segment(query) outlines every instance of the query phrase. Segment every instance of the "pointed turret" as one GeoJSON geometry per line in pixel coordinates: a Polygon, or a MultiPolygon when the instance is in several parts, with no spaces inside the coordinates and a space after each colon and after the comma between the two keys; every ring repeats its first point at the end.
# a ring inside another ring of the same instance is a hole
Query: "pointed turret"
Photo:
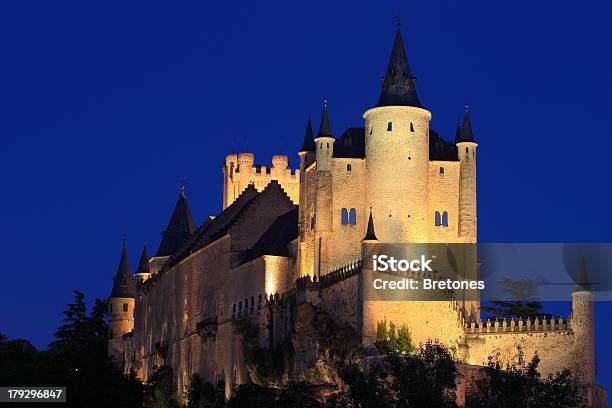
{"type": "Polygon", "coordinates": [[[157,257],[173,255],[176,251],[195,230],[195,226],[184,191],[184,187],[181,187],[180,195],[177,202],[166,230],[162,232],[162,240],[156,255],[157,257]]]}
{"type": "Polygon", "coordinates": [[[135,289],[134,280],[132,276],[127,253],[127,247],[124,242],[123,250],[115,277],[113,278],[114,282],[111,294],[109,298],[135,298],[135,289]]]}
{"type": "Polygon", "coordinates": [[[148,254],[147,246],[146,243],[143,247],[143,248],[136,272],[136,275],[143,274],[149,274],[150,272],[150,266],[149,262],[150,258],[148,254]]]}
{"type": "Polygon", "coordinates": [[[310,115],[309,113],[308,120],[308,121],[306,129],[302,149],[301,147],[301,152],[315,151],[315,146],[313,132],[312,124],[310,115]]]}
{"type": "Polygon", "coordinates": [[[317,133],[317,138],[320,137],[333,137],[332,134],[331,126],[327,106],[327,99],[325,99],[324,102],[323,112],[322,114],[321,121],[318,134],[317,133]]]}
{"type": "Polygon", "coordinates": [[[382,90],[380,98],[376,106],[410,106],[422,108],[423,107],[418,97],[415,83],[416,79],[413,75],[408,61],[404,46],[399,23],[398,23],[394,42],[387,70],[385,74],[382,78],[382,90]]]}
{"type": "Polygon", "coordinates": [[[591,292],[591,285],[589,281],[587,272],[586,263],[584,256],[582,256],[580,260],[580,267],[579,272],[578,279],[576,283],[577,285],[573,292],[591,292]]]}
{"type": "Polygon", "coordinates": [[[366,241],[370,240],[374,241],[378,241],[378,239],[376,236],[374,228],[373,218],[372,214],[372,210],[370,207],[370,211],[368,225],[366,233],[362,241],[366,241]]]}
{"type": "Polygon", "coordinates": [[[458,122],[456,129],[455,136],[455,143],[459,143],[461,138],[461,128],[458,122]]]}
{"type": "Polygon", "coordinates": [[[469,109],[467,105],[465,108],[463,122],[460,132],[456,138],[456,143],[469,142],[475,142],[474,136],[473,134],[471,122],[469,114],[469,109]]]}

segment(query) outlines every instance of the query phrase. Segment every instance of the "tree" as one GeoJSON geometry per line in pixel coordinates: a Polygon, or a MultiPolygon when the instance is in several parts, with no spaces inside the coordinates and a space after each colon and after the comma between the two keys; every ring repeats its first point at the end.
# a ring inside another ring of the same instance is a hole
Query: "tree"
{"type": "Polygon", "coordinates": [[[155,367],[152,375],[144,386],[143,408],[177,408],[180,406],[177,400],[175,392],[175,386],[173,382],[173,378],[172,369],[166,365],[159,367],[155,367]]]}
{"type": "Polygon", "coordinates": [[[541,380],[538,370],[540,359],[536,353],[529,363],[525,363],[525,356],[519,345],[513,362],[506,364],[505,370],[499,359],[499,353],[490,357],[486,371],[487,376],[476,383],[475,388],[467,395],[466,408],[511,408],[575,408],[584,406],[584,400],[579,386],[573,377],[571,370],[566,369],[553,375],[549,375],[545,380],[541,380]]]}
{"type": "Polygon", "coordinates": [[[220,382],[215,386],[208,382],[204,382],[198,374],[193,374],[188,385],[185,390],[185,397],[187,401],[185,408],[221,408],[225,407],[224,392],[224,383],[220,382]]]}
{"type": "Polygon", "coordinates": [[[551,315],[541,312],[543,306],[539,299],[539,291],[533,282],[528,279],[523,279],[515,280],[508,278],[504,278],[499,281],[509,300],[496,300],[491,303],[495,306],[482,306],[481,309],[486,312],[491,314],[494,318],[507,318],[516,317],[521,318],[550,317],[551,315]]]}
{"type": "Polygon", "coordinates": [[[275,408],[276,400],[276,394],[274,390],[254,384],[243,384],[234,387],[233,397],[229,400],[229,408],[239,408],[266,407],[275,408]]]}

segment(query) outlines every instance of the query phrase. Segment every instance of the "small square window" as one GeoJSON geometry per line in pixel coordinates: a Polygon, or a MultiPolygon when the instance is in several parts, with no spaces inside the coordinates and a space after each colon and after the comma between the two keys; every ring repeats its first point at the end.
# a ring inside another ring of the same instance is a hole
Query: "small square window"
{"type": "Polygon", "coordinates": [[[129,304],[125,303],[123,305],[123,311],[126,312],[128,311],[128,305],[129,304]]]}

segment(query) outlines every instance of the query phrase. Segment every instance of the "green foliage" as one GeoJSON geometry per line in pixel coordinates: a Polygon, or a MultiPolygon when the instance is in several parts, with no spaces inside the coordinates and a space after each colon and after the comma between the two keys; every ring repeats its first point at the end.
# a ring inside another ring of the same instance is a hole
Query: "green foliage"
{"type": "Polygon", "coordinates": [[[386,358],[366,373],[353,366],[346,368],[341,375],[343,380],[348,386],[348,391],[334,398],[328,405],[332,407],[371,408],[404,407],[424,408],[429,407],[451,408],[455,406],[455,379],[457,371],[451,355],[444,347],[437,343],[429,342],[421,347],[417,355],[405,356],[400,355],[393,351],[388,352],[386,358]]]}
{"type": "Polygon", "coordinates": [[[55,333],[56,340],[51,343],[48,350],[38,350],[26,340],[10,340],[0,341],[0,386],[38,386],[59,385],[66,386],[68,398],[67,407],[113,407],[138,408],[142,407],[142,385],[133,373],[126,376],[107,356],[107,339],[106,309],[103,301],[97,299],[89,316],[82,292],[75,291],[75,299],[64,313],[64,322],[55,333]]]}
{"type": "Polygon", "coordinates": [[[234,387],[233,397],[229,400],[229,408],[253,408],[255,407],[276,408],[276,394],[274,390],[254,384],[244,384],[234,387]]]}
{"type": "Polygon", "coordinates": [[[288,343],[280,345],[272,349],[264,348],[259,347],[257,342],[258,336],[256,327],[251,324],[245,319],[239,319],[234,321],[234,331],[242,336],[243,351],[247,364],[253,369],[254,381],[261,385],[266,386],[275,381],[279,380],[282,376],[285,370],[285,355],[290,352],[288,343]]]}
{"type": "Polygon", "coordinates": [[[177,400],[175,390],[175,384],[173,383],[172,370],[169,366],[162,366],[160,367],[155,367],[153,373],[144,386],[144,391],[143,408],[177,408],[180,406],[177,400]]]}
{"type": "Polygon", "coordinates": [[[510,300],[496,300],[492,302],[494,306],[482,306],[482,310],[490,314],[496,318],[508,318],[515,317],[522,318],[549,317],[551,315],[541,312],[543,306],[539,299],[540,295],[538,289],[532,281],[528,279],[523,279],[515,280],[508,278],[504,278],[500,280],[504,290],[510,300]]]}
{"type": "Polygon", "coordinates": [[[414,353],[415,349],[412,343],[412,339],[409,330],[406,325],[401,325],[398,330],[393,322],[389,322],[389,327],[387,330],[387,320],[378,322],[377,327],[377,339],[376,346],[380,352],[385,353],[392,351],[405,354],[414,353]]]}
{"type": "Polygon", "coordinates": [[[510,364],[506,364],[505,370],[499,360],[499,354],[489,357],[488,367],[486,371],[488,378],[479,381],[468,395],[465,408],[491,408],[495,407],[530,408],[570,408],[583,407],[585,403],[579,386],[573,377],[571,370],[566,369],[542,380],[538,371],[540,360],[536,353],[529,363],[525,363],[524,353],[519,345],[514,361],[510,364]]]}
{"type": "Polygon", "coordinates": [[[225,407],[224,392],[224,383],[220,382],[215,386],[208,382],[204,382],[198,374],[193,374],[188,385],[185,390],[185,398],[187,401],[185,408],[221,408],[225,407]]]}

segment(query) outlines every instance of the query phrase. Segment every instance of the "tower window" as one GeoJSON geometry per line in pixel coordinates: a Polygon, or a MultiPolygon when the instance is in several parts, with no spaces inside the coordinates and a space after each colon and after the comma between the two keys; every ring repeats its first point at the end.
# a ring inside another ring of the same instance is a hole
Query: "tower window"
{"type": "Polygon", "coordinates": [[[444,174],[445,172],[445,171],[444,167],[440,167],[439,170],[439,174],[444,174]]]}
{"type": "Polygon", "coordinates": [[[355,208],[351,208],[349,212],[349,224],[354,225],[356,225],[356,210],[355,208]]]}
{"type": "Polygon", "coordinates": [[[321,149],[323,145],[321,141],[320,143],[320,147],[321,149]]]}
{"type": "Polygon", "coordinates": [[[436,211],[435,214],[435,226],[440,226],[441,224],[441,215],[439,211],[436,211]]]}
{"type": "Polygon", "coordinates": [[[352,168],[351,164],[347,164],[346,170],[349,172],[352,171],[352,168]]]}
{"type": "Polygon", "coordinates": [[[123,311],[126,312],[128,311],[128,305],[129,304],[125,303],[123,305],[123,311]]]}
{"type": "Polygon", "coordinates": [[[330,145],[331,144],[327,143],[327,149],[329,149],[330,145]]]}
{"type": "Polygon", "coordinates": [[[392,122],[388,122],[387,129],[387,131],[392,131],[392,122]]]}
{"type": "Polygon", "coordinates": [[[262,305],[262,294],[260,293],[258,297],[258,309],[261,309],[262,305]]]}
{"type": "Polygon", "coordinates": [[[109,313],[113,314],[112,313],[112,308],[113,310],[112,305],[112,303],[110,303],[109,306],[109,313]]]}
{"type": "Polygon", "coordinates": [[[254,298],[252,295],[250,301],[250,307],[252,311],[254,308],[254,298]]]}
{"type": "Polygon", "coordinates": [[[411,121],[410,126],[410,132],[414,132],[414,125],[411,121]]]}
{"type": "Polygon", "coordinates": [[[371,125],[370,128],[369,134],[371,135],[373,131],[373,125],[371,125]]]}
{"type": "Polygon", "coordinates": [[[442,214],[442,226],[447,227],[448,227],[448,215],[447,211],[444,211],[442,214]]]}
{"type": "Polygon", "coordinates": [[[348,211],[346,208],[342,208],[341,213],[341,224],[344,225],[348,224],[349,222],[349,218],[348,211]]]}
{"type": "Polygon", "coordinates": [[[467,153],[469,153],[469,149],[467,146],[465,149],[466,154],[467,153]]]}

